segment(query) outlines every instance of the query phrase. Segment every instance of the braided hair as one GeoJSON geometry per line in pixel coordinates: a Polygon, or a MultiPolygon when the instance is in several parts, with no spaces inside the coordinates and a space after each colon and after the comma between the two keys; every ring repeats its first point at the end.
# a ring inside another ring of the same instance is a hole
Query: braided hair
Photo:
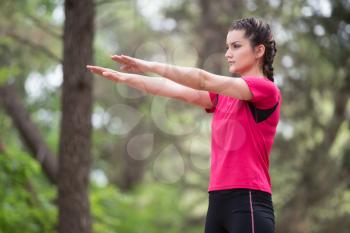
{"type": "Polygon", "coordinates": [[[274,82],[274,69],[272,65],[276,52],[277,52],[275,40],[273,38],[269,24],[265,23],[262,20],[253,17],[245,18],[233,21],[228,31],[237,30],[245,30],[245,37],[249,39],[252,47],[262,44],[265,46],[265,53],[263,59],[263,66],[262,64],[263,73],[270,81],[274,82]]]}

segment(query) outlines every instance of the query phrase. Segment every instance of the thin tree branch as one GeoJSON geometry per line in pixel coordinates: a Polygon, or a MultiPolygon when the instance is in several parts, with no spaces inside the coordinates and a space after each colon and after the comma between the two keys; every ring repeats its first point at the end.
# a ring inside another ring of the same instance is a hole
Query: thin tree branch
{"type": "Polygon", "coordinates": [[[60,34],[54,31],[50,28],[50,25],[44,25],[44,23],[38,18],[32,15],[26,14],[26,18],[27,16],[37,27],[41,29],[49,35],[57,39],[62,40],[63,36],[60,34]]]}
{"type": "Polygon", "coordinates": [[[8,31],[4,33],[0,33],[12,38],[16,41],[30,47],[31,48],[35,51],[39,51],[47,55],[47,56],[60,63],[62,63],[62,60],[46,47],[35,43],[13,32],[10,32],[8,31]]]}
{"type": "Polygon", "coordinates": [[[58,164],[56,157],[50,150],[44,140],[38,129],[31,119],[13,85],[6,85],[0,86],[0,103],[1,103],[12,120],[19,133],[21,139],[31,153],[32,156],[41,164],[43,171],[46,175],[49,180],[52,184],[57,184],[57,180],[58,164]]]}

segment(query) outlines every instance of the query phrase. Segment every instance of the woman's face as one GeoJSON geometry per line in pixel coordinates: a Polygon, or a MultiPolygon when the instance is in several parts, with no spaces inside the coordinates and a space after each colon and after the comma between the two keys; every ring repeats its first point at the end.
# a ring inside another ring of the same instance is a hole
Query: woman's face
{"type": "Polygon", "coordinates": [[[258,50],[254,50],[251,45],[249,39],[244,37],[245,30],[233,30],[228,32],[226,42],[226,48],[227,50],[225,56],[229,64],[229,72],[241,75],[247,73],[253,69],[259,68],[260,64],[259,62],[261,57],[262,57],[263,53],[261,53],[261,47],[257,45],[258,50]]]}

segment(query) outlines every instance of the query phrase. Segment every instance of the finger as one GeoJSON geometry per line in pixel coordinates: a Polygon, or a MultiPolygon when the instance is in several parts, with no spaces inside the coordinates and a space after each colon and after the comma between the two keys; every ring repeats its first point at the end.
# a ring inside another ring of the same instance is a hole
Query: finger
{"type": "Polygon", "coordinates": [[[112,54],[111,59],[121,64],[127,65],[136,64],[136,59],[128,56],[122,55],[113,55],[112,54]]]}
{"type": "Polygon", "coordinates": [[[95,73],[97,72],[98,73],[103,73],[101,72],[105,71],[105,69],[101,67],[95,66],[93,66],[87,65],[86,68],[95,73]]]}
{"type": "Polygon", "coordinates": [[[103,67],[97,66],[87,65],[86,67],[90,69],[90,68],[93,69],[98,69],[111,70],[111,69],[103,67]]]}
{"type": "Polygon", "coordinates": [[[102,75],[102,73],[103,71],[92,68],[90,68],[89,71],[95,74],[102,75]]]}
{"type": "Polygon", "coordinates": [[[118,72],[115,71],[111,72],[106,71],[101,74],[108,79],[115,81],[123,81],[124,79],[123,75],[118,72]]]}
{"type": "Polygon", "coordinates": [[[112,58],[112,59],[118,62],[120,62],[126,64],[131,62],[135,62],[135,58],[130,57],[125,55],[114,55],[110,57],[112,58]]]}
{"type": "Polygon", "coordinates": [[[118,55],[115,55],[111,56],[111,59],[119,63],[123,64],[127,64],[128,62],[129,61],[125,59],[118,55]]]}
{"type": "Polygon", "coordinates": [[[117,80],[114,74],[110,72],[105,71],[102,73],[103,77],[104,77],[110,80],[114,80],[113,81],[117,80]]]}
{"type": "Polygon", "coordinates": [[[91,69],[106,69],[103,67],[90,65],[86,65],[86,68],[91,69]]]}
{"type": "Polygon", "coordinates": [[[124,55],[121,55],[121,59],[124,59],[122,60],[127,61],[131,63],[135,63],[136,61],[136,59],[132,57],[124,55]]]}
{"type": "Polygon", "coordinates": [[[97,74],[102,75],[103,72],[106,71],[112,72],[115,71],[107,68],[97,66],[93,66],[87,65],[87,68],[92,72],[97,74]]]}

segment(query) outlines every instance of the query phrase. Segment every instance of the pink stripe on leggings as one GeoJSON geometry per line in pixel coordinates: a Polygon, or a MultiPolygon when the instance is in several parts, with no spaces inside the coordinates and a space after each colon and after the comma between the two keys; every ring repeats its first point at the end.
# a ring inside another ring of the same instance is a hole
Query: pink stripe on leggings
{"type": "Polygon", "coordinates": [[[252,228],[252,233],[256,232],[254,230],[254,218],[253,211],[252,202],[251,191],[249,191],[250,205],[251,216],[252,228]]]}

